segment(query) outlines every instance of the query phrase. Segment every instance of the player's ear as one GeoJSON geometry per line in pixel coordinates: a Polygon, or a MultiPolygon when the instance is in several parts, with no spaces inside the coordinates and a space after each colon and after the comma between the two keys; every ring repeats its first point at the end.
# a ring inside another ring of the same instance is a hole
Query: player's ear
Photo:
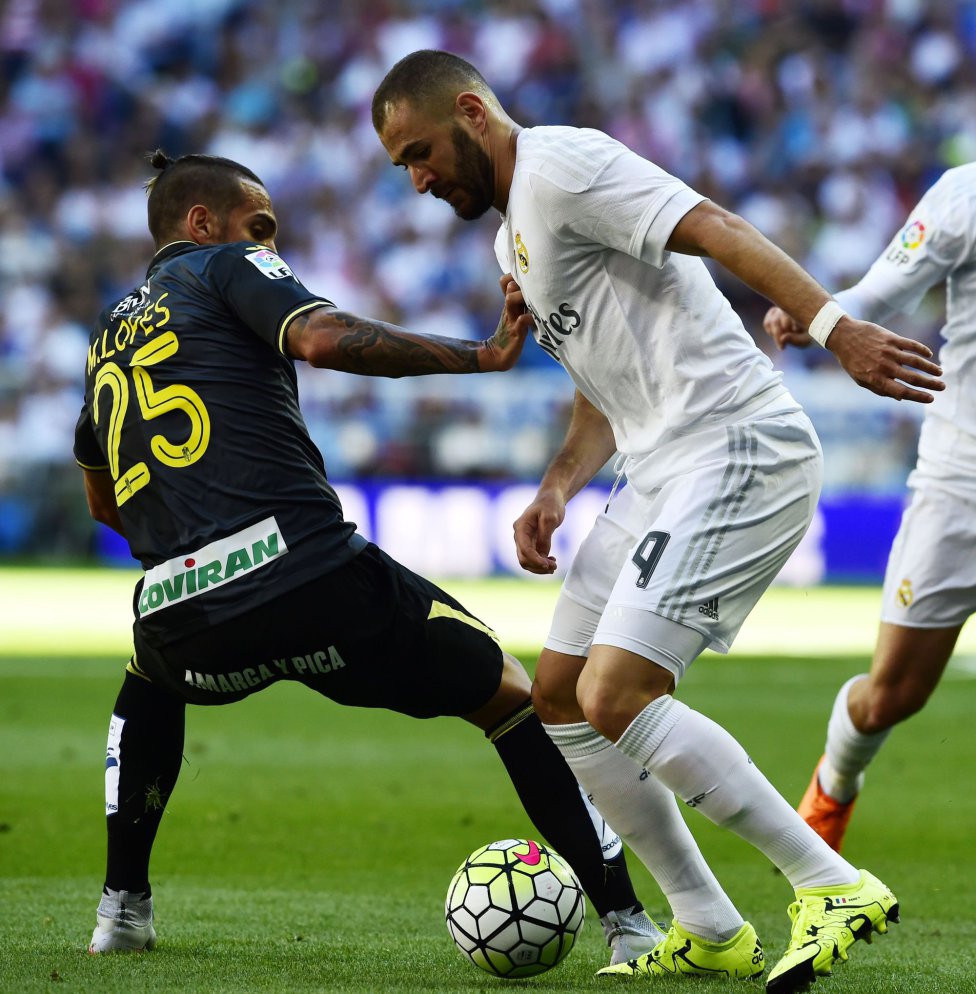
{"type": "Polygon", "coordinates": [[[477,94],[470,91],[464,91],[457,96],[455,106],[456,113],[469,123],[479,134],[484,131],[487,121],[488,111],[483,99],[477,94]]]}
{"type": "Polygon", "coordinates": [[[196,204],[189,209],[186,216],[186,225],[190,239],[200,244],[213,244],[219,236],[219,227],[216,217],[206,205],[196,204]]]}

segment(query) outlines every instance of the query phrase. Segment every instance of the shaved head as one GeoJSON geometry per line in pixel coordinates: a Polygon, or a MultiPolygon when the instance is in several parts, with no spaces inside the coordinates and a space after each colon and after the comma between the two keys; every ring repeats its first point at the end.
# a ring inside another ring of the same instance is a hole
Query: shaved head
{"type": "Polygon", "coordinates": [[[437,50],[419,50],[403,58],[392,67],[375,92],[372,103],[372,123],[377,133],[382,133],[390,113],[396,106],[404,102],[422,109],[436,119],[450,116],[453,111],[456,98],[461,92],[477,93],[487,105],[501,109],[498,100],[478,70],[467,61],[451,53],[437,50]]]}

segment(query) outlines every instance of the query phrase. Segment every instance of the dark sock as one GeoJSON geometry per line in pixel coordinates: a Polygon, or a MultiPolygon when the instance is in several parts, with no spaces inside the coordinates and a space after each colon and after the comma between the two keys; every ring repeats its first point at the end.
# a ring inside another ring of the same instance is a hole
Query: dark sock
{"type": "Polygon", "coordinates": [[[525,704],[485,733],[498,751],[527,814],[544,839],[570,863],[599,917],[611,911],[640,908],[629,875],[623,853],[608,861],[604,859],[601,843],[575,777],[550,738],[527,699],[525,704]]]}
{"type": "Polygon", "coordinates": [[[110,754],[107,765],[115,758],[119,767],[118,810],[106,817],[108,840],[105,887],[150,895],[149,864],[152,846],[167,802],[177,780],[182,760],[185,723],[185,703],[132,673],[127,673],[113,712],[113,718],[124,721],[117,742],[117,755],[110,754]]]}

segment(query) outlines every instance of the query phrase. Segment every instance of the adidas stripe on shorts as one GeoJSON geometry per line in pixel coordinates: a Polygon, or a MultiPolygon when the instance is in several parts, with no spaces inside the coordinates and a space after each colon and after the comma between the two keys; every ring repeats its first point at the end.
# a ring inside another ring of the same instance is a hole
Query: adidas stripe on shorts
{"type": "Polygon", "coordinates": [[[587,655],[592,644],[616,645],[654,660],[680,677],[704,647],[727,652],[747,615],[803,537],[815,511],[822,479],[822,453],[813,426],[801,411],[736,425],[711,428],[670,445],[658,472],[672,475],[659,486],[640,490],[641,472],[628,472],[628,483],[614,495],[582,544],[563,585],[545,647],[572,655],[587,655]]]}

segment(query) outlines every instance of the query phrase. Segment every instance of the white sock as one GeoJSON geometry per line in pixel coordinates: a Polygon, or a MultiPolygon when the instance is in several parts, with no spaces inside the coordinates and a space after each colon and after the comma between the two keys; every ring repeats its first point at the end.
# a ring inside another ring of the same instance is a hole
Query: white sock
{"type": "Polygon", "coordinates": [[[673,917],[687,930],[709,941],[722,942],[734,936],[744,923],[742,918],[708,867],[670,792],[651,775],[618,750],[586,722],[577,724],[544,726],[579,781],[615,832],[619,833],[651,873],[670,904],[673,917]]]}
{"type": "Polygon", "coordinates": [[[794,888],[850,883],[859,879],[859,872],[824,842],[770,784],[733,737],[714,722],[668,695],[651,702],[633,721],[615,745],[652,773],[669,789],[716,824],[730,829],[764,853],[784,874],[794,888]]]}
{"type": "Polygon", "coordinates": [[[878,733],[866,735],[858,731],[851,720],[848,709],[848,698],[851,687],[857,682],[868,677],[865,673],[846,681],[837,694],[828,724],[824,759],[821,763],[818,773],[821,788],[831,797],[843,804],[851,800],[861,791],[864,779],[864,771],[881,747],[889,734],[890,728],[878,733]]]}

